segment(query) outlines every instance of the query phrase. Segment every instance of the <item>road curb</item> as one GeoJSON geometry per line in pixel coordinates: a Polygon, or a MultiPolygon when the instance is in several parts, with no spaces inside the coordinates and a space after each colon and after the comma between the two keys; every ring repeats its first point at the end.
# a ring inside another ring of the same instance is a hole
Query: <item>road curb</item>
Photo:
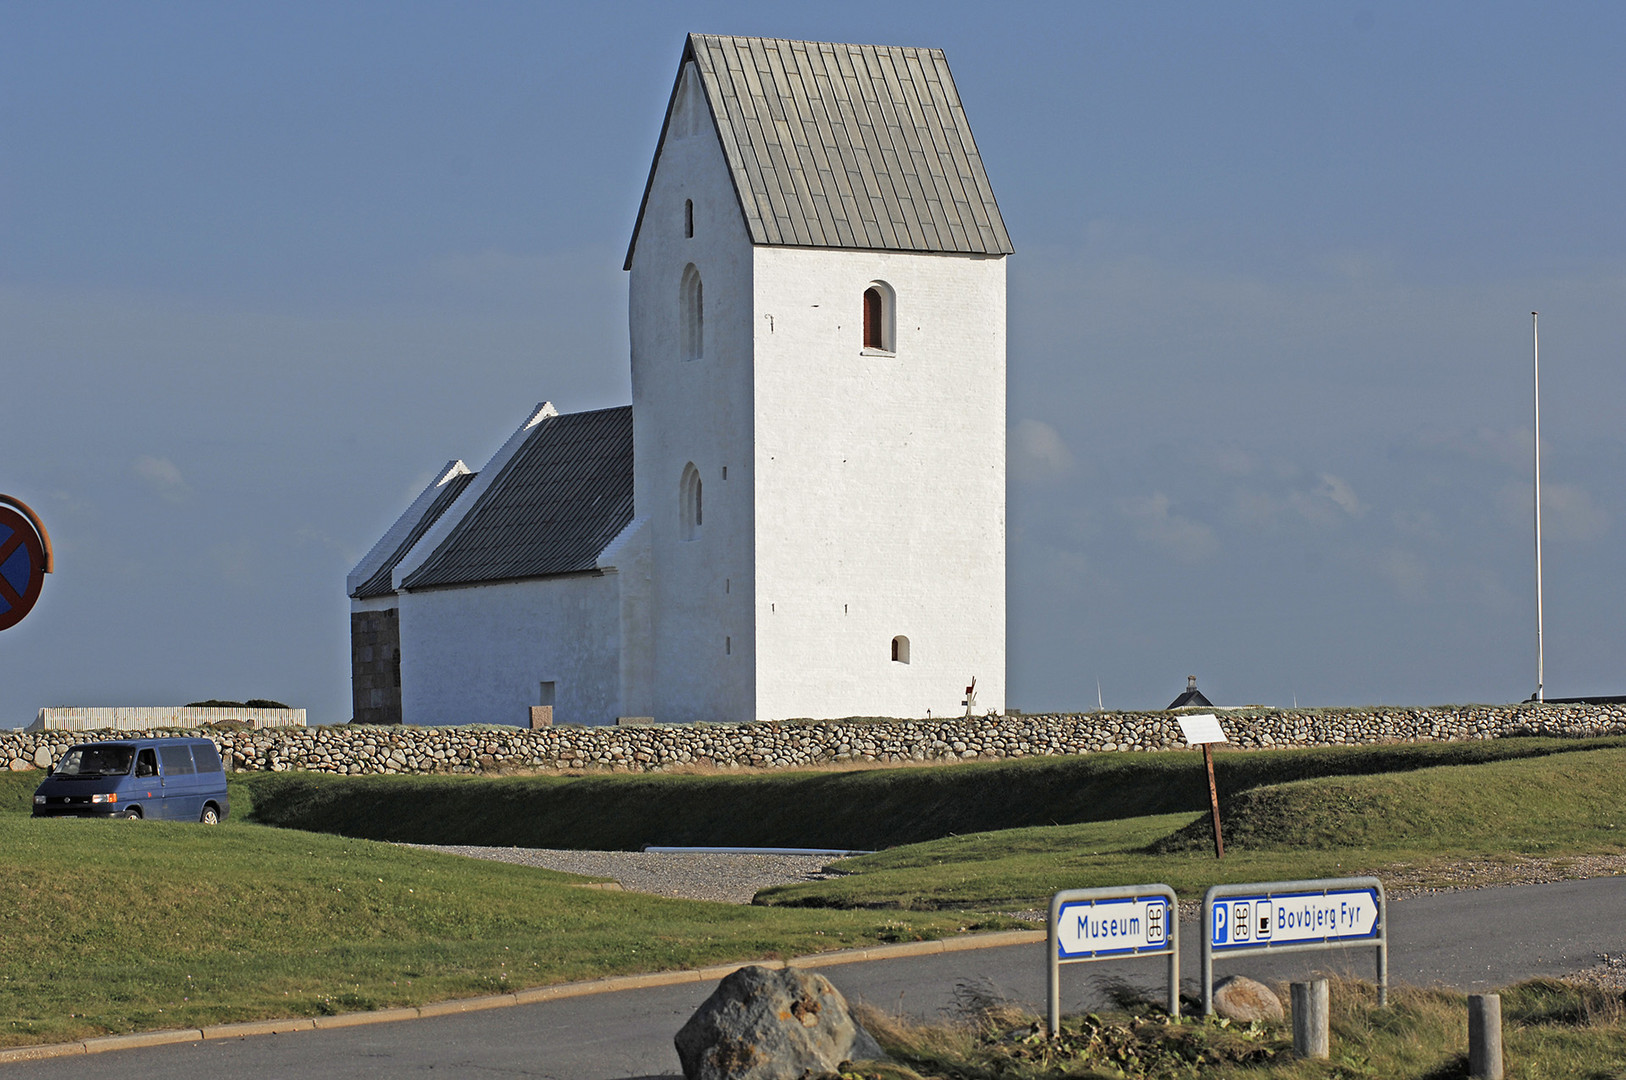
{"type": "Polygon", "coordinates": [[[280,1034],[300,1030],[311,1030],[317,1026],[313,1018],[286,1018],[258,1021],[239,1022],[209,1026],[202,1029],[202,1035],[205,1040],[273,1034],[280,1034]]]}
{"type": "Polygon", "coordinates": [[[936,940],[865,947],[796,957],[787,960],[767,958],[672,971],[610,977],[524,989],[509,993],[437,1002],[415,1007],[401,1007],[310,1018],[285,1018],[99,1037],[73,1042],[0,1049],[1,1064],[172,1044],[387,1023],[444,1016],[629,990],[714,981],[748,966],[819,968],[861,962],[1044,942],[1046,931],[1000,931],[936,940]]]}

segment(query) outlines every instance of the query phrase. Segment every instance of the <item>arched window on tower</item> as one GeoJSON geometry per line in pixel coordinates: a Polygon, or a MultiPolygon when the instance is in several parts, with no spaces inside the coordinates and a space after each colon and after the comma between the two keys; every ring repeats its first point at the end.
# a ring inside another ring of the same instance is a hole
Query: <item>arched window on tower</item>
{"type": "Polygon", "coordinates": [[[680,481],[680,538],[685,541],[697,540],[700,536],[703,523],[702,484],[700,473],[692,462],[685,465],[680,481]]]}
{"type": "Polygon", "coordinates": [[[870,352],[894,353],[896,348],[895,341],[895,317],[893,292],[885,282],[875,281],[865,289],[863,296],[863,350],[870,352]]]}
{"type": "Polygon", "coordinates": [[[909,639],[905,636],[900,635],[893,638],[891,644],[891,661],[906,664],[910,663],[910,646],[909,639]]]}
{"type": "Polygon", "coordinates": [[[703,354],[704,330],[703,297],[701,277],[694,265],[690,264],[683,271],[680,288],[680,312],[682,356],[684,360],[698,360],[703,354]]]}

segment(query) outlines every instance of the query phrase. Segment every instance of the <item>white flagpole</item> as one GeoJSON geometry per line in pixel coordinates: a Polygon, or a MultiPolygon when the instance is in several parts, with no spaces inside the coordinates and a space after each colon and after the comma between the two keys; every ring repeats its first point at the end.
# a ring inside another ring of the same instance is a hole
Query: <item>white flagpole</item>
{"type": "Polygon", "coordinates": [[[1532,312],[1533,389],[1534,409],[1534,521],[1536,584],[1537,646],[1537,685],[1534,699],[1539,703],[1544,701],[1543,611],[1542,602],[1541,487],[1539,385],[1539,351],[1538,312],[1532,312]]]}

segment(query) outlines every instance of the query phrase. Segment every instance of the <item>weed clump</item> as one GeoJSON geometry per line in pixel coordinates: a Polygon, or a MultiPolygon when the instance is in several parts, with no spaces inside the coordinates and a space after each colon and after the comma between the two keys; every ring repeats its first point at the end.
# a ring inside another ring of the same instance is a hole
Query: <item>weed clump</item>
{"type": "MultiPolygon", "coordinates": [[[[1107,988],[1117,1010],[1064,1018],[1061,1033],[1052,1039],[1042,1019],[974,991],[965,995],[958,1020],[929,1024],[859,1006],[859,1019],[895,1059],[887,1063],[862,1063],[841,1073],[842,1080],[1279,1080],[1466,1080],[1466,997],[1447,990],[1400,987],[1392,991],[1389,1006],[1378,1007],[1375,986],[1351,980],[1333,980],[1332,1060],[1316,1063],[1293,1055],[1289,1027],[1281,1022],[1234,1023],[1212,1017],[1173,1019],[1156,1007],[1107,988]]],[[[1535,979],[1502,990],[1505,1047],[1516,1076],[1626,1080],[1626,1005],[1619,990],[1535,979]]]]}
{"type": "Polygon", "coordinates": [[[1218,1018],[1173,1018],[1153,1007],[1143,1006],[1131,1012],[1092,1013],[1064,1018],[1060,1034],[1050,1037],[1045,1021],[1009,1008],[988,1010],[959,1025],[927,1025],[868,1011],[861,1020],[906,1070],[867,1066],[842,1073],[843,1080],[895,1080],[952,1077],[956,1080],[1024,1080],[1053,1077],[1124,1080],[1181,1080],[1203,1076],[1220,1067],[1254,1068],[1267,1064],[1288,1051],[1291,1043],[1282,1025],[1261,1022],[1237,1023],[1218,1018]]]}

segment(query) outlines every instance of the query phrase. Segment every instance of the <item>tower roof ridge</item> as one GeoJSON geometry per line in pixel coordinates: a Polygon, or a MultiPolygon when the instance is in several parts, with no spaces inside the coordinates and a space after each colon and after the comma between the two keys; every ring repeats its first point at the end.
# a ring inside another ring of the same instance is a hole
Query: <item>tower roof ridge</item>
{"type": "Polygon", "coordinates": [[[688,35],[624,266],[630,269],[654,177],[670,128],[686,64],[693,62],[753,245],[968,254],[1005,255],[1014,251],[942,49],[694,34],[688,35]]]}

